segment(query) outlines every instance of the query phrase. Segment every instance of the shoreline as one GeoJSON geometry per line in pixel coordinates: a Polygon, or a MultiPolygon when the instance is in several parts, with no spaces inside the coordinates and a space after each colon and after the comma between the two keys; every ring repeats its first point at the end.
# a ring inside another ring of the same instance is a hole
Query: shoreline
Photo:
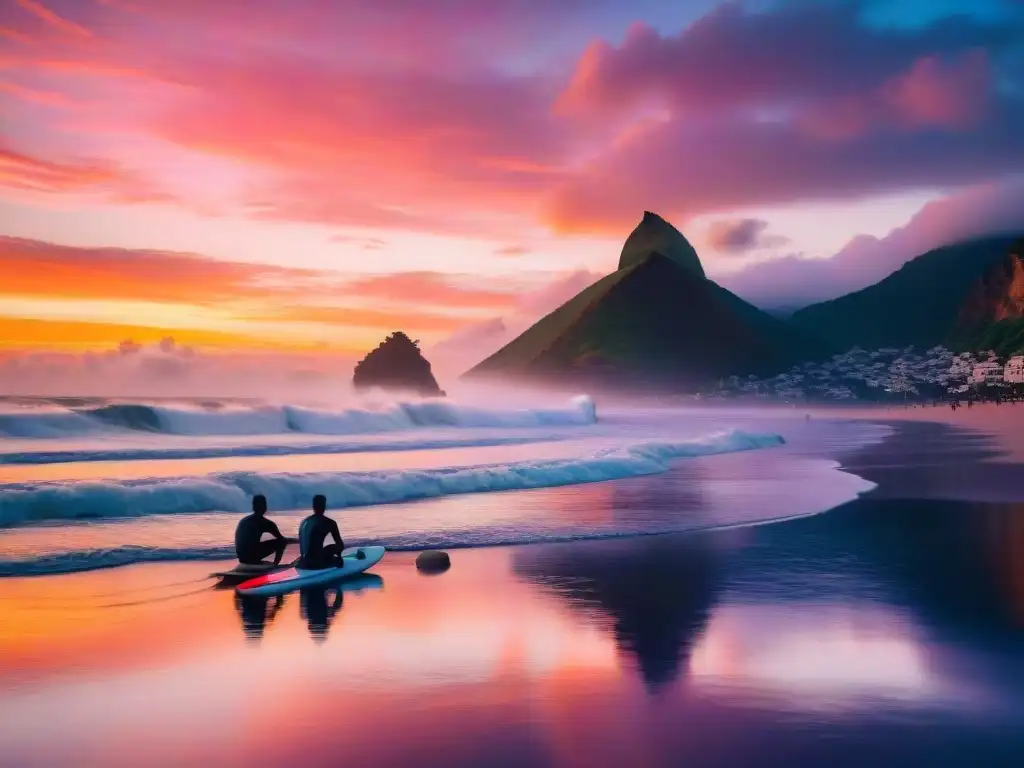
{"type": "MultiPolygon", "coordinates": [[[[1013,424],[1005,419],[994,421],[993,416],[1003,416],[992,407],[988,418],[981,407],[976,413],[983,418],[967,419],[966,415],[927,409],[896,413],[877,410],[822,409],[811,416],[815,419],[861,422],[888,428],[893,431],[878,442],[862,447],[854,455],[821,454],[817,458],[836,462],[836,470],[875,485],[867,493],[876,498],[903,498],[943,500],[1012,502],[1024,500],[1024,493],[1016,491],[1024,450],[1018,456],[1014,448],[1024,448],[1024,438],[1014,445],[1013,424]]],[[[707,532],[774,524],[830,512],[843,502],[812,511],[780,514],[759,519],[694,526],[688,530],[618,531],[553,535],[522,541],[514,534],[491,541],[435,541],[418,544],[388,544],[390,552],[415,552],[438,548],[454,550],[516,548],[534,545],[568,544],[707,532]]],[[[84,567],[80,561],[61,565],[59,561],[77,555],[73,552],[42,557],[37,571],[21,570],[18,565],[0,578],[0,584],[9,579],[67,576],[99,569],[112,570],[138,565],[182,562],[187,563],[228,564],[233,562],[229,547],[188,551],[187,547],[178,555],[155,553],[149,557],[130,552],[136,544],[123,544],[124,558],[119,560],[116,551],[108,550],[109,562],[97,562],[84,567]]],[[[575,489],[619,483],[623,480],[603,480],[594,482],[512,492],[531,496],[560,489],[571,493],[575,489]]],[[[469,499],[445,495],[427,502],[414,501],[410,503],[468,504],[476,494],[469,494],[469,499]]],[[[354,545],[379,543],[377,538],[354,537],[354,545]]],[[[718,457],[704,456],[683,460],[684,465],[718,457]]],[[[665,477],[663,472],[648,477],[665,477]]]]}
{"type": "MultiPolygon", "coordinates": [[[[0,752],[15,765],[329,765],[333,755],[377,765],[693,766],[826,764],[844,768],[873,764],[1014,764],[1024,749],[1024,658],[1024,505],[965,501],[984,492],[987,467],[1009,466],[997,439],[941,423],[895,420],[890,436],[835,459],[842,469],[879,484],[875,490],[836,507],[786,521],[641,536],[459,549],[442,575],[420,574],[413,552],[391,552],[362,583],[253,601],[210,585],[216,560],[148,563],[44,577],[12,577],[0,582],[0,752]],[[902,497],[926,490],[939,477],[959,500],[913,501],[902,497]]],[[[740,453],[683,463],[679,477],[572,487],[558,498],[575,501],[570,513],[623,515],[655,500],[693,514],[749,467],[770,478],[782,463],[801,461],[799,450],[774,461],[750,463],[740,453]]],[[[755,482],[748,499],[771,505],[755,482]]]]}

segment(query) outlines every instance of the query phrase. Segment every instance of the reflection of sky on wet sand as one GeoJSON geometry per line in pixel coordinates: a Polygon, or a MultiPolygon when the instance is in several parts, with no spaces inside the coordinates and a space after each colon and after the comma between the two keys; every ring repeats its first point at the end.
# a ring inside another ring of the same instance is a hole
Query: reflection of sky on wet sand
{"type": "Polygon", "coordinates": [[[850,606],[792,604],[787,606],[731,605],[718,610],[692,655],[688,675],[697,686],[756,688],[805,704],[815,699],[815,706],[824,706],[848,698],[879,696],[892,699],[932,700],[942,694],[940,681],[931,674],[926,653],[912,624],[894,612],[872,605],[850,606]]]}
{"type": "MultiPolygon", "coordinates": [[[[454,553],[452,570],[438,578],[423,578],[413,568],[411,555],[393,554],[377,568],[382,584],[346,592],[322,642],[315,642],[292,594],[256,643],[246,638],[231,591],[209,591],[159,603],[109,608],[102,574],[80,589],[78,613],[33,625],[33,644],[9,627],[0,632],[0,750],[14,760],[105,765],[243,764],[298,760],[310,738],[354,760],[412,761],[426,750],[458,765],[506,749],[525,764],[603,765],[617,756],[633,765],[661,765],[659,753],[682,740],[706,747],[729,743],[735,707],[767,717],[779,709],[833,721],[885,710],[949,708],[962,715],[984,705],[977,696],[937,664],[926,633],[900,608],[865,601],[745,603],[741,594],[676,585],[660,599],[681,599],[682,633],[636,617],[593,569],[612,562],[640,588],[649,577],[641,564],[668,557],[672,549],[649,541],[583,546],[594,551],[583,557],[576,545],[534,550],[477,550],[454,553]],[[645,692],[636,653],[680,653],[676,676],[654,693],[645,692]],[[678,645],[673,649],[658,643],[665,636],[678,645]],[[60,723],[60,739],[53,739],[53,723],[60,723]],[[575,589],[550,587],[575,581],[575,589]]],[[[6,582],[4,603],[22,612],[72,592],[53,588],[48,579],[6,582]]],[[[139,581],[173,583],[202,575],[201,564],[139,567],[139,581]]],[[[734,552],[729,544],[688,569],[691,577],[707,570],[709,586],[734,552]]],[[[657,579],[669,572],[664,564],[652,572],[657,579]]],[[[692,543],[677,550],[694,558],[692,543]]]]}
{"type": "MultiPolygon", "coordinates": [[[[242,610],[231,590],[211,590],[202,578],[219,564],[178,562],[48,578],[0,580],[0,754],[12,764],[137,765],[323,764],[322,749],[358,763],[462,765],[666,765],[669,753],[746,764],[769,748],[796,765],[826,731],[853,761],[857,744],[897,750],[934,734],[972,744],[1002,727],[1003,744],[1024,739],[1019,566],[1024,508],[862,501],[834,513],[781,525],[691,535],[505,549],[454,550],[452,570],[428,579],[414,570],[414,554],[392,553],[374,570],[379,578],[344,589],[338,612],[308,609],[335,605],[335,595],[288,595],[275,615],[242,610]]],[[[551,517],[590,524],[643,522],[651,514],[695,515],[716,505],[714,487],[735,474],[695,464],[683,474],[543,494],[551,517]]],[[[771,468],[728,458],[751,470],[750,488],[771,468]]]]}

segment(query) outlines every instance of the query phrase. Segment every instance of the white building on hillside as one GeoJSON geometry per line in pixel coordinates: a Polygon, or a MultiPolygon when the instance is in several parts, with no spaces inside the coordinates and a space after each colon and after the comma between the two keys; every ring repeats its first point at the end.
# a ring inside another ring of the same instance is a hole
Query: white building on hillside
{"type": "Polygon", "coordinates": [[[1008,383],[1024,383],[1024,355],[1018,355],[1009,359],[1004,371],[1004,380],[1008,383]]]}
{"type": "Polygon", "coordinates": [[[971,377],[972,383],[977,384],[990,383],[998,381],[1001,382],[1004,378],[1004,368],[995,361],[988,361],[976,364],[973,369],[971,377]]]}

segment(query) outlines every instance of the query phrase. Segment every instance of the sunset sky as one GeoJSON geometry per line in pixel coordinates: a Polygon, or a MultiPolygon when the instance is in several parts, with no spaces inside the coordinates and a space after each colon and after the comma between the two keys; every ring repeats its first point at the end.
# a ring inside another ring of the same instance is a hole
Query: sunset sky
{"type": "Polygon", "coordinates": [[[694,242],[710,276],[761,306],[795,305],[865,286],[929,247],[966,236],[1024,226],[1024,8],[1018,0],[793,1],[507,0],[0,0],[0,343],[7,357],[43,352],[127,354],[138,343],[177,356],[192,349],[273,354],[359,355],[399,327],[460,364],[470,363],[615,266],[622,241],[647,208],[667,217],[694,242]]]}

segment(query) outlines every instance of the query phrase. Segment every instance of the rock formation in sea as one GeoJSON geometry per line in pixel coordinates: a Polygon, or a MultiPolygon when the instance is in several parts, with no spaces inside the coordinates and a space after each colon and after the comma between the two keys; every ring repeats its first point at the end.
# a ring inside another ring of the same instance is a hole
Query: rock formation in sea
{"type": "Polygon", "coordinates": [[[419,349],[418,342],[411,339],[403,332],[397,331],[390,335],[356,365],[353,377],[353,386],[358,390],[377,388],[393,391],[414,393],[423,396],[445,396],[432,373],[430,364],[419,349]]]}

